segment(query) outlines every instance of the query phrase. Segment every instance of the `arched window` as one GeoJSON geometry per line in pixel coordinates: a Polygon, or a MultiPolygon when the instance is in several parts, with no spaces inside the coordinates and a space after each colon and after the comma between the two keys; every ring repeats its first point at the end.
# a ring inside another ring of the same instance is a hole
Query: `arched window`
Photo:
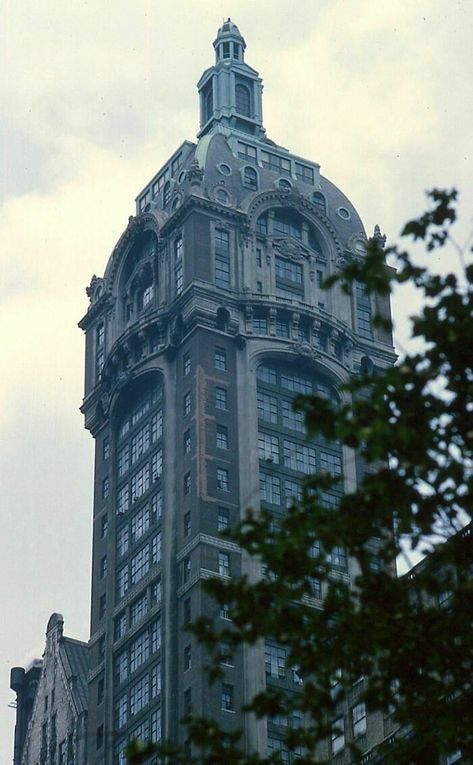
{"type": "Polygon", "coordinates": [[[167,182],[164,187],[163,194],[163,206],[167,206],[169,204],[171,195],[171,189],[170,182],[167,182]]]}
{"type": "Polygon", "coordinates": [[[212,118],[213,112],[213,91],[212,87],[210,87],[205,97],[205,122],[212,118]]]}
{"type": "Polygon", "coordinates": [[[247,188],[253,190],[257,190],[258,184],[258,178],[256,170],[251,167],[245,167],[243,175],[243,185],[247,188]]]}
{"type": "Polygon", "coordinates": [[[251,98],[249,89],[245,85],[237,84],[235,93],[236,97],[236,109],[239,114],[246,116],[251,117],[251,98]]]}
{"type": "Polygon", "coordinates": [[[324,195],[320,192],[314,192],[312,196],[312,198],[313,204],[325,214],[326,212],[326,203],[324,195]]]}
{"type": "Polygon", "coordinates": [[[286,190],[290,190],[292,188],[292,184],[286,179],[279,179],[278,184],[279,188],[286,190]]]}

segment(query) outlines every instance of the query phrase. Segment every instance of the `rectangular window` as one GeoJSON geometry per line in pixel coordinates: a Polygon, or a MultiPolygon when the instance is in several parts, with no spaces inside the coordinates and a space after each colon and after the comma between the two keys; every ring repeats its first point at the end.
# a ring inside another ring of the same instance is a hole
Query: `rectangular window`
{"type": "Polygon", "coordinates": [[[156,698],[160,695],[161,691],[161,666],[159,662],[152,668],[151,673],[151,698],[156,698]]]}
{"type": "Polygon", "coordinates": [[[107,557],[106,555],[101,558],[100,565],[100,578],[102,579],[106,576],[107,570],[107,557]]]}
{"type": "Polygon", "coordinates": [[[261,248],[256,248],[256,263],[257,267],[262,267],[262,253],[261,248]]]}
{"type": "Polygon", "coordinates": [[[131,461],[133,465],[149,448],[150,440],[149,425],[145,425],[133,438],[131,444],[131,461]]]}
{"type": "Polygon", "coordinates": [[[157,579],[151,586],[151,601],[152,605],[159,604],[161,601],[161,579],[157,579]]]}
{"type": "Polygon", "coordinates": [[[268,754],[278,753],[282,762],[285,765],[289,762],[289,754],[286,743],[280,739],[273,736],[268,735],[267,744],[268,754]]]}
{"type": "Polygon", "coordinates": [[[221,576],[225,576],[230,577],[230,558],[229,554],[220,551],[218,554],[218,571],[221,576]]]}
{"type": "Polygon", "coordinates": [[[125,566],[117,571],[116,580],[116,589],[118,598],[122,598],[128,589],[128,568],[129,567],[125,566]]]}
{"type": "Polygon", "coordinates": [[[105,477],[102,482],[102,498],[105,499],[109,496],[110,487],[109,478],[105,477]]]}
{"type": "Polygon", "coordinates": [[[180,295],[183,289],[183,263],[179,262],[175,268],[175,289],[176,295],[180,295]]]}
{"type": "Polygon", "coordinates": [[[258,391],[257,396],[257,404],[258,416],[260,419],[273,424],[277,424],[278,420],[278,409],[276,397],[258,391]]]}
{"type": "Polygon", "coordinates": [[[229,608],[228,604],[225,604],[220,607],[220,613],[219,611],[220,618],[228,620],[231,620],[229,608]]]}
{"type": "Polygon", "coordinates": [[[291,161],[269,152],[262,150],[261,153],[262,166],[281,175],[290,176],[291,174],[291,161]]]}
{"type": "Polygon", "coordinates": [[[289,324],[287,320],[277,319],[276,322],[276,337],[289,338],[289,324]]]}
{"type": "Polygon", "coordinates": [[[108,532],[108,514],[106,513],[102,516],[100,526],[100,534],[102,539],[105,538],[108,532]]]}
{"type": "Polygon", "coordinates": [[[285,648],[271,643],[265,643],[265,670],[267,675],[281,679],[286,678],[286,664],[287,652],[285,648]]]}
{"type": "Polygon", "coordinates": [[[266,365],[260,365],[257,370],[257,379],[262,382],[272,385],[277,385],[276,371],[274,368],[265,366],[266,365]]]}
{"type": "Polygon", "coordinates": [[[152,538],[151,547],[151,556],[152,564],[156,564],[161,561],[162,543],[162,535],[160,531],[152,538]]]}
{"type": "Polygon", "coordinates": [[[261,501],[278,506],[281,506],[281,494],[280,481],[279,477],[269,474],[261,472],[260,475],[260,497],[261,501]]]}
{"type": "Polygon", "coordinates": [[[285,439],[283,442],[284,454],[284,466],[293,470],[307,474],[315,473],[316,463],[316,453],[314,448],[285,439]]]}
{"type": "Polygon", "coordinates": [[[160,520],[162,516],[163,508],[162,491],[160,490],[151,498],[151,512],[153,520],[156,521],[160,520]]]}
{"type": "Polygon", "coordinates": [[[287,479],[284,483],[284,487],[286,500],[286,509],[292,506],[294,500],[297,501],[301,501],[303,494],[302,490],[302,486],[300,482],[287,479]]]}
{"type": "Polygon", "coordinates": [[[100,596],[99,603],[99,618],[101,619],[105,616],[106,608],[106,595],[105,593],[100,596]]]}
{"type": "Polygon", "coordinates": [[[107,436],[103,438],[102,453],[103,461],[104,461],[108,460],[110,455],[110,444],[108,436],[107,436]]]}
{"type": "Polygon", "coordinates": [[[276,280],[280,279],[284,281],[291,282],[297,285],[302,285],[303,281],[303,265],[277,257],[275,259],[275,266],[276,280]]]}
{"type": "Polygon", "coordinates": [[[369,339],[372,338],[372,323],[371,300],[370,296],[366,291],[366,287],[362,284],[356,281],[355,285],[356,303],[357,327],[357,331],[361,336],[369,339]]]}
{"type": "Polygon", "coordinates": [[[229,491],[229,477],[228,470],[221,468],[217,468],[217,489],[224,491],[229,491]]]}
{"type": "Polygon", "coordinates": [[[342,749],[344,748],[345,744],[344,721],[344,717],[338,717],[332,724],[331,744],[331,748],[332,754],[336,754],[342,749]]]}
{"type": "Polygon", "coordinates": [[[267,319],[263,317],[255,317],[252,321],[252,329],[255,334],[267,334],[268,330],[267,323],[267,319]]]}
{"type": "Polygon", "coordinates": [[[129,446],[128,444],[118,451],[117,458],[117,463],[118,477],[122,477],[128,470],[130,465],[129,454],[129,446]]]}
{"type": "Polygon", "coordinates": [[[140,538],[146,533],[150,526],[149,508],[146,506],[133,516],[131,520],[131,539],[133,543],[140,538]]]}
{"type": "Polygon", "coordinates": [[[127,552],[129,545],[129,540],[128,525],[118,528],[116,539],[116,545],[117,557],[121,557],[127,552]]]}
{"type": "Polygon", "coordinates": [[[216,387],[215,392],[215,407],[223,410],[227,410],[227,390],[220,387],[216,387]]]}
{"type": "Polygon", "coordinates": [[[184,453],[187,454],[191,452],[191,437],[190,430],[186,430],[184,434],[184,453]]]}
{"type": "Polygon", "coordinates": [[[257,151],[256,147],[249,145],[239,141],[238,144],[238,157],[246,162],[257,165],[257,151]]]}
{"type": "Polygon", "coordinates": [[[152,455],[151,464],[152,481],[157,481],[161,477],[163,470],[163,456],[162,449],[158,449],[156,453],[152,455]]]}
{"type": "Polygon", "coordinates": [[[182,563],[183,573],[183,579],[184,583],[186,583],[190,580],[191,576],[191,561],[190,557],[186,557],[183,561],[182,563]]]}
{"type": "Polygon", "coordinates": [[[230,255],[229,232],[219,229],[215,229],[215,282],[216,286],[225,289],[230,289],[230,255]]]}
{"type": "Polygon", "coordinates": [[[282,400],[281,405],[282,423],[283,427],[302,433],[305,433],[305,424],[304,413],[297,410],[295,411],[292,406],[292,402],[282,400]]]}
{"type": "Polygon", "coordinates": [[[228,428],[222,425],[217,425],[216,430],[216,447],[222,449],[228,449],[228,428]]]}
{"type": "Polygon", "coordinates": [[[218,511],[217,526],[218,531],[222,531],[229,527],[229,512],[228,508],[222,507],[218,507],[218,511]]]}
{"type": "Polygon", "coordinates": [[[190,414],[191,408],[191,397],[190,392],[189,392],[185,394],[183,401],[183,406],[184,416],[188,416],[190,414]]]}
{"type": "Polygon", "coordinates": [[[191,514],[192,513],[188,512],[184,515],[183,521],[184,529],[184,537],[186,537],[190,536],[191,532],[191,514]]]}
{"type": "Polygon", "coordinates": [[[258,453],[259,459],[269,462],[279,463],[279,441],[278,437],[265,433],[258,433],[258,453]]]}
{"type": "Polygon", "coordinates": [[[345,548],[339,546],[335,546],[327,556],[327,560],[330,565],[339,569],[346,570],[348,565],[347,556],[345,548]]]}
{"type": "Polygon", "coordinates": [[[130,621],[132,626],[139,622],[147,612],[147,594],[145,593],[132,603],[130,607],[130,621]]]}
{"type": "Polygon", "coordinates": [[[183,371],[185,376],[186,376],[190,373],[191,369],[191,363],[190,354],[186,353],[184,357],[183,364],[183,371]]]}
{"type": "Polygon", "coordinates": [[[122,727],[126,724],[128,717],[128,703],[127,696],[123,695],[117,700],[115,710],[117,725],[118,729],[122,727]]]}
{"type": "Polygon", "coordinates": [[[322,451],[320,451],[320,470],[325,471],[329,473],[333,476],[340,475],[342,474],[342,461],[340,456],[322,451]]]}
{"type": "Polygon", "coordinates": [[[151,423],[151,442],[154,443],[162,437],[163,419],[161,409],[153,417],[151,423]]]}
{"type": "Polygon", "coordinates": [[[149,488],[150,480],[149,469],[149,465],[144,465],[138,472],[132,476],[131,483],[131,494],[132,502],[135,501],[145,493],[149,488]]]}
{"type": "Polygon", "coordinates": [[[226,353],[225,349],[216,346],[214,353],[214,365],[216,369],[223,371],[227,371],[227,362],[226,353]]]}
{"type": "Polygon", "coordinates": [[[192,705],[191,688],[189,688],[185,690],[184,695],[184,714],[186,715],[190,715],[192,710],[192,705]]]}
{"type": "Polygon", "coordinates": [[[130,645],[129,654],[129,669],[131,674],[141,667],[147,660],[150,654],[149,630],[146,630],[133,640],[130,645]]]}
{"type": "Polygon", "coordinates": [[[130,575],[131,585],[135,584],[143,578],[149,569],[150,562],[149,561],[149,549],[147,545],[139,551],[136,555],[131,558],[130,565],[130,575]]]}
{"type": "Polygon", "coordinates": [[[191,474],[192,473],[188,472],[184,475],[183,481],[183,485],[184,495],[186,495],[190,494],[191,488],[191,474]]]}
{"type": "MultiPolygon", "coordinates": [[[[261,281],[257,281],[256,287],[259,294],[262,294],[263,290],[263,285],[261,281]]],[[[266,335],[266,332],[265,333],[266,335]]]]}
{"type": "Polygon", "coordinates": [[[313,168],[302,164],[295,161],[295,169],[296,177],[301,181],[305,183],[313,185],[314,183],[314,172],[313,168]]]}
{"type": "Polygon", "coordinates": [[[133,716],[137,714],[148,704],[149,698],[149,680],[147,675],[139,680],[136,684],[131,687],[130,692],[130,702],[129,706],[130,710],[130,716],[133,716]]]}
{"type": "Polygon", "coordinates": [[[120,515],[125,513],[129,506],[129,484],[127,483],[117,491],[117,503],[116,512],[120,515]]]}
{"type": "Polygon", "coordinates": [[[114,621],[114,641],[118,640],[123,637],[126,633],[127,626],[126,613],[124,612],[116,617],[114,621]]]}
{"type": "Polygon", "coordinates": [[[362,735],[366,733],[367,722],[366,715],[366,708],[365,703],[359,703],[352,708],[351,712],[352,718],[352,722],[353,736],[356,737],[362,735]]]}
{"type": "Polygon", "coordinates": [[[190,623],[191,619],[191,600],[192,599],[188,598],[184,601],[183,608],[183,618],[184,624],[186,624],[190,623]]]}
{"type": "Polygon", "coordinates": [[[184,649],[184,672],[185,672],[191,669],[191,645],[187,645],[184,649]]]}
{"type": "Polygon", "coordinates": [[[221,692],[221,709],[227,711],[234,711],[234,705],[233,686],[223,682],[221,692]]]}

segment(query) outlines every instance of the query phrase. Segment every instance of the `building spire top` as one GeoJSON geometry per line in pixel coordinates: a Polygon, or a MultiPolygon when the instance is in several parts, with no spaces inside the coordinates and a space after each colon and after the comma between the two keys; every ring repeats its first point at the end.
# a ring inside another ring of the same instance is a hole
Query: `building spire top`
{"type": "Polygon", "coordinates": [[[229,17],[218,30],[216,39],[213,44],[216,54],[216,64],[222,61],[234,60],[244,62],[244,51],[246,47],[245,41],[236,24],[229,17]]]}

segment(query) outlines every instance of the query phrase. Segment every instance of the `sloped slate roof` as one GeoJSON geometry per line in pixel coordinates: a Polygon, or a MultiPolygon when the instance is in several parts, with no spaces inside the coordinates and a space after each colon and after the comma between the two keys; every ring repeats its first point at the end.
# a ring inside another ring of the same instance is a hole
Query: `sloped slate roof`
{"type": "Polygon", "coordinates": [[[60,646],[60,652],[67,680],[75,677],[75,681],[70,684],[71,692],[78,714],[87,710],[88,705],[87,698],[88,656],[88,648],[87,643],[69,638],[63,636],[60,646]]]}

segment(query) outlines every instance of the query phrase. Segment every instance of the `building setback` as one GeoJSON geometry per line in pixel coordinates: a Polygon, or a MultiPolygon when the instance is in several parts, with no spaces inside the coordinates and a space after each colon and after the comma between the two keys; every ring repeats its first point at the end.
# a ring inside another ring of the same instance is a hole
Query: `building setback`
{"type": "MultiPolygon", "coordinates": [[[[350,297],[336,287],[327,292],[320,285],[348,259],[363,257],[367,238],[360,217],[346,196],[320,173],[319,165],[295,155],[266,137],[262,114],[262,80],[245,61],[245,40],[230,19],[219,30],[214,45],[216,60],[199,80],[200,126],[197,143],[183,142],[137,197],[136,210],[110,257],[103,278],[93,277],[87,291],[91,304],[80,324],[86,335],[85,395],[82,407],[86,425],[96,441],[89,693],[89,765],[124,763],[123,751],[129,740],[169,737],[184,744],[187,736],[180,720],[188,711],[213,717],[226,729],[243,728],[246,748],[264,753],[280,748],[284,727],[243,716],[239,708],[267,683],[298,689],[302,679],[285,665],[284,649],[276,645],[240,648],[226,663],[224,681],[209,687],[202,672],[203,650],[182,626],[202,614],[223,622],[232,616],[206,596],[200,585],[207,577],[261,576],[259,565],[218,533],[237,521],[247,507],[264,507],[280,518],[291,498],[299,495],[304,476],[320,469],[343,475],[346,490],[354,487],[360,467],[350,450],[306,439],[302,417],[290,407],[295,393],[316,393],[336,398],[339,384],[362,368],[389,366],[394,360],[391,335],[370,322],[375,310],[388,318],[389,300],[380,297],[376,306],[359,286],[350,297]]],[[[354,567],[341,548],[332,554],[333,576],[352,581],[354,567]]],[[[377,724],[360,720],[367,749],[378,740],[377,724]]],[[[312,605],[317,607],[323,594],[314,582],[312,605]]],[[[327,492],[326,503],[337,503],[336,492],[327,492]]]]}
{"type": "Polygon", "coordinates": [[[87,765],[87,694],[88,652],[87,643],[63,636],[64,621],[61,614],[53,613],[49,620],[46,631],[46,644],[42,660],[35,660],[27,670],[17,666],[11,670],[10,687],[17,693],[15,737],[13,765],[87,765]]]}

